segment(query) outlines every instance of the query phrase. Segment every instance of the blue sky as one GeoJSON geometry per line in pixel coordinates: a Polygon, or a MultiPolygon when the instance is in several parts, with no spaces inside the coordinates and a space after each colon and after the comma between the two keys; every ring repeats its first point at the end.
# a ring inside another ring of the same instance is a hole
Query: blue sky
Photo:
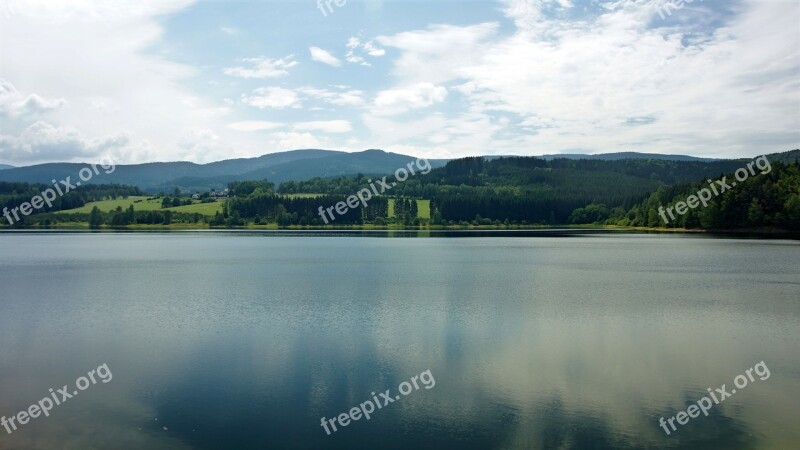
{"type": "Polygon", "coordinates": [[[347,0],[342,6],[317,0],[247,1],[142,0],[49,2],[42,0],[0,0],[0,163],[23,165],[54,161],[89,161],[108,154],[120,163],[175,160],[205,162],[303,148],[321,148],[354,151],[376,148],[430,158],[496,154],[599,153],[621,151],[676,153],[718,157],[746,157],[800,147],[800,2],[789,0],[688,1],[665,12],[665,0],[529,0],[433,1],[347,0]]]}

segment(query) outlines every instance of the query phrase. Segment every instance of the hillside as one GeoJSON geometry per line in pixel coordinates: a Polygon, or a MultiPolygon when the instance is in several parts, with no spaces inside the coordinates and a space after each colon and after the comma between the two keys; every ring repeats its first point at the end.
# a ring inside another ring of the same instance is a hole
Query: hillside
{"type": "MultiPolygon", "coordinates": [[[[417,173],[370,200],[367,207],[357,206],[335,219],[335,225],[463,225],[468,224],[522,226],[598,223],[658,227],[658,208],[672,206],[703,186],[702,180],[719,179],[745,166],[751,160],[689,161],[650,158],[617,160],[517,157],[486,158],[471,157],[450,161],[444,166],[417,173]]],[[[381,171],[383,163],[392,166],[385,173],[408,163],[411,157],[376,151],[354,154],[317,155],[303,160],[291,160],[295,155],[288,155],[288,162],[232,176],[244,180],[228,182],[228,186],[237,196],[222,203],[200,203],[186,198],[144,199],[135,187],[89,185],[60,199],[50,213],[30,217],[14,226],[90,221],[95,227],[104,224],[115,226],[180,223],[187,226],[298,225],[323,225],[318,208],[342,202],[380,178],[366,174],[381,171]],[[258,179],[303,176],[296,163],[305,163],[308,173],[320,172],[324,175],[303,181],[284,181],[276,188],[273,182],[258,179]],[[357,170],[361,175],[329,177],[347,170],[357,170]]],[[[767,155],[773,170],[714,200],[708,208],[691,212],[669,226],[713,228],[772,227],[795,228],[800,204],[800,177],[797,172],[800,150],[767,155]]],[[[0,206],[15,207],[47,186],[0,182],[0,206]]],[[[130,166],[128,174],[151,169],[152,165],[130,166]]],[[[188,163],[173,163],[174,167],[186,169],[188,163]]],[[[232,168],[239,162],[226,162],[232,168]]]]}
{"type": "MultiPolygon", "coordinates": [[[[773,158],[768,169],[760,170],[743,180],[733,172],[725,173],[723,183],[715,183],[714,187],[724,191],[715,195],[706,180],[659,188],[646,199],[623,214],[606,214],[606,223],[629,226],[726,230],[735,229],[758,229],[767,228],[800,231],[800,162],[782,162],[785,158],[773,158]]],[[[602,213],[594,218],[600,223],[604,219],[602,213]]]]}
{"type": "MultiPolygon", "coordinates": [[[[359,173],[370,175],[389,174],[416,157],[377,150],[369,150],[353,153],[330,150],[307,149],[268,154],[254,158],[240,158],[202,164],[187,162],[158,162],[128,165],[118,165],[112,174],[95,177],[90,183],[113,183],[135,186],[148,193],[171,192],[177,187],[186,192],[198,192],[224,188],[229,182],[267,179],[277,184],[288,181],[302,181],[316,178],[330,178],[355,175],[359,173]]],[[[49,163],[24,167],[0,166],[0,181],[35,183],[48,183],[53,179],[64,179],[69,176],[75,178],[78,172],[84,165],[77,163],[49,163]]],[[[569,160],[578,161],[654,161],[695,163],[700,164],[726,161],[680,155],[666,155],[625,152],[594,155],[573,154],[547,155],[538,158],[547,161],[569,160]]],[[[433,168],[443,167],[448,160],[433,158],[430,162],[433,168]]],[[[659,180],[668,184],[681,181],[680,176],[659,180]]],[[[514,157],[491,156],[484,158],[489,161],[514,157]]]]}
{"type": "MultiPolygon", "coordinates": [[[[512,224],[551,225],[582,221],[581,223],[601,221],[610,216],[620,217],[655,191],[733,172],[750,160],[690,161],[654,159],[600,160],[543,159],[528,157],[489,158],[473,157],[450,161],[446,166],[408,179],[383,195],[399,198],[429,199],[432,224],[487,223],[507,222],[512,224]]],[[[338,202],[369,185],[369,176],[327,179],[317,178],[302,182],[284,182],[277,188],[278,194],[326,193],[328,199],[312,201],[276,196],[266,190],[254,196],[243,195],[231,202],[231,210],[243,218],[258,217],[267,221],[281,216],[286,224],[321,224],[317,217],[317,206],[338,202]]],[[[338,223],[356,224],[385,219],[385,205],[377,205],[379,212],[373,211],[374,201],[361,212],[357,207],[338,219],[338,223]]],[[[769,155],[775,163],[796,158],[800,151],[769,155]]]]}
{"type": "Polygon", "coordinates": [[[559,158],[577,160],[582,159],[610,161],[614,161],[626,159],[650,159],[670,161],[693,161],[706,162],[717,161],[720,159],[704,158],[684,155],[653,154],[634,152],[618,152],[614,153],[594,154],[593,155],[583,154],[550,154],[539,157],[546,160],[561,159],[559,158]]]}
{"type": "MultiPolygon", "coordinates": [[[[222,188],[232,181],[265,178],[278,182],[294,179],[299,180],[321,177],[352,175],[359,173],[380,174],[391,172],[416,158],[377,150],[353,153],[325,150],[295,150],[265,155],[257,158],[234,159],[204,164],[197,164],[189,162],[161,162],[130,165],[118,165],[113,173],[96,177],[89,182],[106,184],[113,183],[135,186],[147,192],[171,192],[177,187],[186,192],[203,191],[222,188]]],[[[25,167],[13,168],[0,172],[0,181],[36,183],[48,183],[53,179],[76,178],[78,171],[85,165],[76,163],[49,163],[25,167]]],[[[446,160],[431,160],[433,167],[445,165],[446,160]]]]}

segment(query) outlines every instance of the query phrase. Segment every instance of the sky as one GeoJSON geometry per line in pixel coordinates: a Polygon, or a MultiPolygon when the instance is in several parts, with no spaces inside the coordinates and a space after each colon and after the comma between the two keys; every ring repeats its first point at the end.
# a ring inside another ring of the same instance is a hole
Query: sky
{"type": "Polygon", "coordinates": [[[0,163],[22,166],[48,162],[84,162],[111,156],[118,164],[180,160],[201,163],[306,148],[358,151],[375,148],[427,158],[452,158],[477,155],[529,155],[631,151],[717,157],[748,157],[800,148],[800,0],[699,0],[671,3],[661,0],[331,0],[229,1],[157,0],[0,0],[0,163]]]}

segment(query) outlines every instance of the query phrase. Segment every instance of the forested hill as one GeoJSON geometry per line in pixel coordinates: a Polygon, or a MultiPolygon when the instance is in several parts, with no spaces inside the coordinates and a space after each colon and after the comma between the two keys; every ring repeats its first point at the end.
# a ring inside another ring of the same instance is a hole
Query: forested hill
{"type": "MultiPolygon", "coordinates": [[[[34,214],[59,211],[82,207],[88,203],[106,199],[142,195],[138,188],[131,186],[118,185],[88,184],[61,195],[55,195],[54,191],[48,205],[42,204],[41,209],[35,209],[34,214]]],[[[18,183],[0,182],[0,208],[5,214],[9,210],[17,208],[26,203],[32,203],[33,198],[42,196],[44,191],[53,189],[53,185],[41,184],[18,183]]],[[[27,220],[25,214],[16,214],[16,227],[25,227],[27,220]]],[[[7,218],[1,218],[0,223],[4,226],[12,221],[7,218]]]]}
{"type": "MultiPolygon", "coordinates": [[[[705,205],[701,203],[693,208],[689,206],[681,207],[686,211],[683,215],[674,211],[675,221],[665,212],[666,208],[675,207],[682,202],[686,204],[691,195],[697,197],[699,192],[710,187],[706,181],[659,188],[643,202],[635,206],[623,216],[607,216],[606,222],[626,226],[637,226],[700,229],[753,229],[774,228],[787,230],[800,231],[800,162],[784,163],[778,157],[771,164],[771,168],[767,174],[759,172],[743,181],[738,181],[734,173],[728,173],[724,182],[732,186],[717,195],[705,195],[712,198],[705,205]]],[[[591,209],[597,210],[598,205],[593,205],[591,209]]],[[[596,219],[603,220],[602,213],[596,219]]],[[[576,213],[576,220],[581,221],[576,213]]]]}
{"type": "Polygon", "coordinates": [[[612,160],[635,159],[653,159],[677,161],[717,161],[720,159],[694,157],[686,155],[652,154],[634,152],[617,152],[615,153],[607,153],[590,155],[584,154],[556,154],[544,155],[539,157],[546,160],[561,159],[587,159],[612,160]]]}
{"type": "MultiPolygon", "coordinates": [[[[263,178],[230,182],[223,201],[209,211],[210,217],[194,214],[191,223],[218,226],[270,225],[289,226],[355,225],[396,226],[456,226],[461,225],[528,226],[596,223],[608,225],[720,229],[769,228],[800,230],[800,150],[755,159],[700,161],[654,159],[592,160],[555,159],[549,160],[534,157],[466,158],[450,161],[443,167],[420,170],[403,181],[388,176],[363,175],[282,182],[278,187],[263,178]],[[731,187],[707,199],[706,205],[680,212],[700,191],[717,184],[708,180],[728,181],[731,187]],[[355,194],[378,184],[387,188],[365,202],[354,202],[355,194]],[[757,163],[747,178],[736,186],[735,174],[757,163]],[[335,206],[347,211],[322,217],[319,210],[335,206]],[[666,224],[662,208],[674,208],[677,216],[666,224]]],[[[143,194],[136,187],[89,185],[61,197],[45,211],[55,211],[79,207],[92,201],[143,194]]],[[[49,186],[0,182],[0,207],[12,208],[28,201],[49,186]]],[[[160,219],[132,204],[129,211],[106,212],[106,224],[116,226],[131,223],[169,223],[169,218],[160,219]]],[[[209,191],[200,200],[190,200],[191,194],[175,190],[176,202],[214,202],[209,191]]],[[[394,168],[403,168],[415,158],[405,157],[395,162],[394,168]]],[[[24,220],[14,226],[25,226],[28,221],[24,220]]]]}
{"type": "MultiPolygon", "coordinates": [[[[608,211],[603,221],[611,215],[621,217],[659,188],[685,183],[733,172],[750,160],[680,161],[648,159],[600,160],[545,159],[530,157],[510,157],[487,160],[481,156],[450,161],[445,167],[433,170],[427,175],[417,175],[399,184],[388,195],[431,200],[431,218],[434,223],[457,223],[476,219],[533,224],[557,224],[570,223],[574,211],[592,204],[601,205],[608,211]]],[[[285,194],[299,193],[352,194],[368,184],[366,176],[329,179],[316,178],[305,182],[285,182],[280,185],[278,191],[285,194]]],[[[770,155],[771,160],[778,161],[798,157],[799,151],[770,155]]]]}
{"type": "MultiPolygon", "coordinates": [[[[255,158],[244,158],[220,161],[206,164],[197,164],[189,162],[161,162],[116,166],[114,171],[89,181],[93,183],[133,185],[148,193],[171,192],[178,188],[185,192],[201,192],[209,190],[220,190],[233,181],[257,180],[266,179],[277,183],[288,180],[305,180],[316,176],[325,177],[352,175],[359,173],[378,174],[388,173],[403,165],[413,157],[374,149],[360,152],[348,153],[338,151],[309,149],[274,153],[255,158]]],[[[47,183],[52,179],[64,179],[68,176],[74,177],[84,165],[75,163],[49,163],[25,167],[11,168],[0,170],[0,181],[34,183],[47,183]]],[[[443,166],[447,160],[429,160],[433,167],[443,166]]]]}

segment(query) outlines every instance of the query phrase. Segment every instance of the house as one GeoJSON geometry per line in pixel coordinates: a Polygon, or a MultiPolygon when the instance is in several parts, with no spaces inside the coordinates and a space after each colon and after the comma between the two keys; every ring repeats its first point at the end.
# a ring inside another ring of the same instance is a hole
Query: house
{"type": "Polygon", "coordinates": [[[228,198],[231,193],[229,189],[227,188],[223,190],[218,192],[212,190],[210,193],[210,197],[213,198],[217,199],[228,198]]]}

